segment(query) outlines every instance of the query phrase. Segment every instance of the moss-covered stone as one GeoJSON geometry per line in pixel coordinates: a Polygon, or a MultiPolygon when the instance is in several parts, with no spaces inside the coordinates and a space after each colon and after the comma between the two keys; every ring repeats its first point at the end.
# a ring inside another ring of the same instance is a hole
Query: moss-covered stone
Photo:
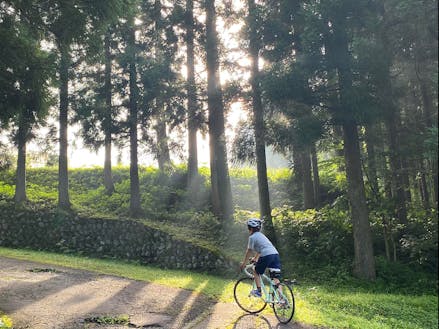
{"type": "Polygon", "coordinates": [[[190,269],[204,271],[226,271],[235,266],[214,248],[204,247],[197,242],[185,241],[160,230],[146,225],[138,221],[129,219],[117,219],[87,218],[54,211],[38,211],[21,208],[19,212],[14,206],[0,208],[0,245],[6,247],[27,248],[60,252],[75,253],[97,257],[114,258],[135,260],[145,264],[154,264],[168,268],[190,269]]]}

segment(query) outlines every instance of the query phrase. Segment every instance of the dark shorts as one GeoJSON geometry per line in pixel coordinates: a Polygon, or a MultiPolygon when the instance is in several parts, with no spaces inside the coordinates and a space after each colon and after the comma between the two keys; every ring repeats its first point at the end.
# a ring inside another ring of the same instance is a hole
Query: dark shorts
{"type": "Polygon", "coordinates": [[[263,274],[268,267],[270,270],[270,275],[272,271],[273,272],[278,273],[275,277],[280,276],[281,264],[279,254],[270,254],[272,255],[262,256],[264,257],[259,257],[258,261],[255,266],[255,269],[258,274],[263,274]]]}

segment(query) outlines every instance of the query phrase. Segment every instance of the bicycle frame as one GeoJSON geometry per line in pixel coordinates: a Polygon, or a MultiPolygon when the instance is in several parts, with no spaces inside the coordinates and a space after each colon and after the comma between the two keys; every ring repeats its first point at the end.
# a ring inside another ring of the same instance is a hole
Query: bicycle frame
{"type": "Polygon", "coordinates": [[[280,301],[280,297],[278,291],[278,289],[276,289],[272,279],[267,276],[268,275],[262,274],[264,275],[260,275],[261,281],[260,279],[261,285],[261,289],[264,293],[265,301],[268,303],[273,303],[278,302],[280,301]],[[264,284],[264,280],[265,280],[269,283],[268,287],[264,284]]]}
{"type": "MultiPolygon", "coordinates": [[[[281,302],[280,301],[280,296],[279,291],[275,286],[273,280],[264,273],[264,274],[260,275],[261,291],[263,292],[264,296],[264,300],[266,303],[270,303],[272,304],[281,302]],[[268,288],[267,286],[264,282],[264,281],[268,283],[268,288]]],[[[254,269],[254,265],[250,264],[245,267],[244,271],[247,276],[254,279],[254,274],[252,273],[254,269]]],[[[256,289],[256,284],[254,280],[253,283],[253,289],[256,289]]],[[[286,300],[286,298],[283,299],[286,300]]]]}

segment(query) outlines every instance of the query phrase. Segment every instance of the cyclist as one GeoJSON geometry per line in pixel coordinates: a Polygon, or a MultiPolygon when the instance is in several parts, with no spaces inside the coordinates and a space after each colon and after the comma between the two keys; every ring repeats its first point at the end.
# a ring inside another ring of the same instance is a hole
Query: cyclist
{"type": "Polygon", "coordinates": [[[262,220],[255,218],[251,218],[247,220],[247,225],[249,233],[248,246],[243,261],[240,266],[241,271],[242,271],[250,257],[255,253],[256,254],[253,259],[256,263],[254,270],[254,276],[257,289],[252,291],[251,294],[257,297],[261,297],[261,286],[260,277],[268,267],[270,274],[277,288],[279,286],[281,274],[281,264],[279,254],[277,250],[266,236],[260,232],[262,225],[262,220]]]}

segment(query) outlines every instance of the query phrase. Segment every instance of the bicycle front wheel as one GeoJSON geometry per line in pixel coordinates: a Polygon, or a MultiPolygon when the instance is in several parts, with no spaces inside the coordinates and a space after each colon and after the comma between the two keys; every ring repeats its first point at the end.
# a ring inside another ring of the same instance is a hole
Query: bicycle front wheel
{"type": "Polygon", "coordinates": [[[273,309],[276,316],[279,321],[284,324],[290,322],[295,312],[295,302],[293,293],[291,287],[287,285],[282,283],[280,284],[281,288],[278,292],[279,300],[273,303],[273,309]]]}
{"type": "Polygon", "coordinates": [[[267,303],[265,301],[262,297],[255,297],[250,294],[252,290],[256,287],[252,278],[246,277],[238,280],[234,287],[234,297],[236,302],[240,308],[249,313],[256,313],[260,312],[265,308],[267,303]]]}

